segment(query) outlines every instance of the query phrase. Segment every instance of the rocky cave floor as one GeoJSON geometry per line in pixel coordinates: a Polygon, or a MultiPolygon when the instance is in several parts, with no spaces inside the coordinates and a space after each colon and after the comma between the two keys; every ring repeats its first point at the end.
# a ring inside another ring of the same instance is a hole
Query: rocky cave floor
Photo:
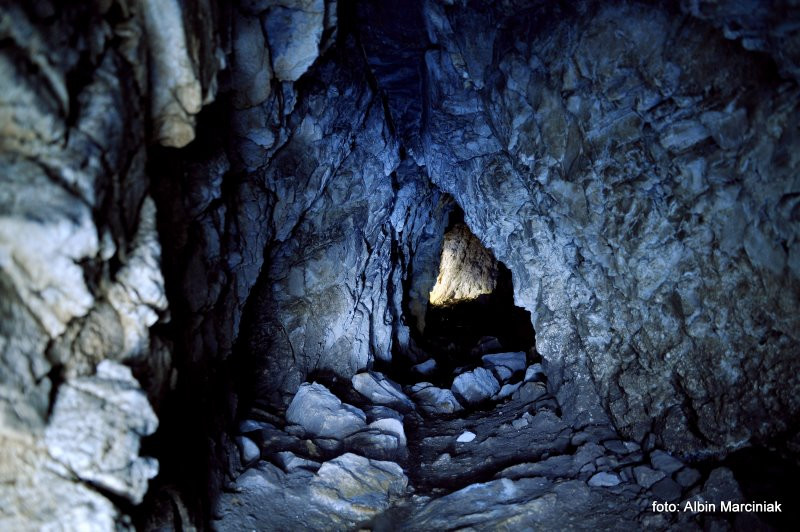
{"type": "Polygon", "coordinates": [[[361,372],[348,382],[322,373],[301,386],[284,413],[255,408],[239,423],[237,441],[240,461],[231,468],[240,474],[228,482],[213,511],[213,527],[219,530],[268,529],[358,529],[381,530],[502,529],[617,529],[768,530],[784,525],[765,514],[684,512],[687,503],[696,504],[751,501],[727,465],[710,461],[689,465],[657,447],[655,435],[640,442],[622,440],[611,425],[570,426],[562,418],[558,400],[549,392],[546,377],[534,351],[505,352],[497,338],[483,337],[471,351],[473,363],[453,369],[431,357],[401,374],[409,382],[403,385],[376,371],[361,372]],[[681,512],[656,512],[652,502],[676,502],[681,512]]]}

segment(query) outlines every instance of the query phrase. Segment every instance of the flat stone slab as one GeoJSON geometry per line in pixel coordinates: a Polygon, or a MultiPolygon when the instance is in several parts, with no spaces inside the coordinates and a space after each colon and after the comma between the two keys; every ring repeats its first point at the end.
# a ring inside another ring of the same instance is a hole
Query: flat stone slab
{"type": "Polygon", "coordinates": [[[354,406],[343,403],[324,386],[315,382],[311,384],[307,383],[302,384],[293,398],[286,413],[286,420],[290,423],[299,425],[309,433],[322,438],[331,438],[340,440],[366,427],[366,416],[364,412],[354,406]]]}
{"type": "Polygon", "coordinates": [[[613,473],[605,472],[599,472],[592,476],[588,481],[588,485],[594,487],[608,487],[617,486],[621,481],[618,475],[613,473]]]}
{"type": "Polygon", "coordinates": [[[664,471],[656,470],[646,466],[638,466],[633,469],[633,473],[637,483],[645,488],[650,488],[655,483],[666,477],[664,471]]]}
{"type": "Polygon", "coordinates": [[[668,475],[673,473],[684,467],[684,463],[666,452],[661,450],[656,450],[651,452],[650,458],[653,468],[663,471],[668,475]]]}

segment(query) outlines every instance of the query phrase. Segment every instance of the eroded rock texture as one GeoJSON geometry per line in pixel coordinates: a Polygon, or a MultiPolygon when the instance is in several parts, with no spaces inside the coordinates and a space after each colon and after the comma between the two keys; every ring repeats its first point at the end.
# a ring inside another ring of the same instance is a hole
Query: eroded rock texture
{"type": "Polygon", "coordinates": [[[117,2],[62,6],[49,2],[5,3],[0,12],[0,32],[4,45],[0,53],[0,180],[0,424],[1,528],[12,530],[51,528],[109,529],[131,525],[116,506],[117,501],[140,503],[159,466],[153,458],[139,458],[139,440],[155,431],[158,422],[148,400],[159,401],[170,386],[171,358],[167,344],[149,328],[168,317],[155,208],[145,170],[149,119],[154,129],[152,138],[167,145],[185,145],[193,136],[193,117],[214,94],[214,78],[219,65],[214,53],[217,38],[209,2],[193,2],[191,15],[177,2],[117,2]],[[138,381],[122,363],[140,368],[138,381]]]}
{"type": "MultiPolygon", "coordinates": [[[[473,10],[428,3],[425,12],[430,40],[438,46],[425,56],[429,100],[425,160],[432,180],[458,200],[474,233],[513,271],[516,301],[531,311],[539,350],[566,410],[589,421],[608,414],[623,434],[638,439],[653,430],[667,448],[688,454],[734,448],[749,442],[791,437],[797,429],[788,422],[796,413],[798,322],[797,217],[795,213],[798,92],[795,79],[778,76],[769,56],[752,53],[713,28],[677,10],[632,4],[533,5],[513,11],[506,6],[473,10]]],[[[741,5],[729,1],[702,15],[722,24],[741,16],[741,5]]],[[[774,53],[783,71],[791,72],[790,47],[774,53]]],[[[764,5],[753,9],[761,17],[776,16],[764,5]]],[[[765,44],[784,38],[770,33],[765,44]]]]}
{"type": "MultiPolygon", "coordinates": [[[[133,523],[125,511],[146,499],[141,526],[258,527],[262,522],[338,529],[403,524],[409,529],[530,526],[599,528],[694,525],[693,516],[660,516],[645,512],[651,499],[743,497],[729,470],[686,467],[687,462],[756,444],[797,458],[800,235],[798,15],[794,2],[692,1],[657,4],[633,2],[252,0],[100,0],[79,4],[5,2],[0,10],[0,494],[0,528],[127,528],[133,523]],[[438,366],[418,345],[445,249],[472,263],[477,290],[466,290],[462,265],[441,292],[452,301],[491,290],[501,261],[512,273],[515,303],[531,312],[536,349],[500,359],[498,339],[482,339],[469,363],[438,366]],[[350,413],[346,431],[313,422],[288,405],[322,397],[331,412],[350,413]],[[465,213],[458,240],[445,236],[453,210],[465,213]],[[419,379],[398,385],[390,371],[415,366],[419,379]],[[146,498],[148,479],[162,471],[146,498]],[[140,440],[159,429],[140,453],[140,440]]],[[[711,518],[703,526],[728,526],[711,518]]]]}

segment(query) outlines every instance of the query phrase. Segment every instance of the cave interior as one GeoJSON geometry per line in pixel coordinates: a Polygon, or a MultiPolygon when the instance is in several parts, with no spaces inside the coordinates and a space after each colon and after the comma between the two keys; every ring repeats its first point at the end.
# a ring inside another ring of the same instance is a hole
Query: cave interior
{"type": "Polygon", "coordinates": [[[792,530],[800,513],[793,501],[800,465],[800,12],[794,1],[531,0],[106,0],[80,4],[13,0],[0,7],[0,350],[0,529],[173,530],[792,530]]]}

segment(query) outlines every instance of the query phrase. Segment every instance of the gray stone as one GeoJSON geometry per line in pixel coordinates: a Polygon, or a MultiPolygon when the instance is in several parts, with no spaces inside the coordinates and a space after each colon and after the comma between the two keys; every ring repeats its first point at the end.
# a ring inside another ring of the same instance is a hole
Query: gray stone
{"type": "Polygon", "coordinates": [[[400,445],[405,446],[407,442],[403,422],[393,418],[387,418],[383,419],[380,419],[370,423],[368,428],[377,429],[384,433],[388,433],[396,436],[400,445]]]}
{"type": "Polygon", "coordinates": [[[497,400],[501,400],[507,398],[513,394],[522,386],[523,382],[519,382],[514,384],[504,384],[496,395],[493,399],[497,400]]]}
{"type": "Polygon", "coordinates": [[[628,447],[620,440],[608,440],[603,442],[603,446],[610,451],[620,455],[624,455],[629,453],[628,447]]]}
{"type": "Polygon", "coordinates": [[[471,442],[476,438],[476,434],[472,432],[468,431],[464,431],[456,440],[456,442],[461,443],[467,443],[471,442]]]}
{"type": "Polygon", "coordinates": [[[281,468],[287,473],[290,473],[298,469],[309,470],[307,471],[316,472],[319,468],[321,463],[303,458],[290,451],[283,451],[275,454],[276,461],[281,468]]]}
{"type": "Polygon", "coordinates": [[[395,419],[402,422],[404,417],[400,412],[388,407],[378,405],[364,408],[368,423],[372,423],[374,421],[382,419],[395,419]]]}
{"type": "Polygon", "coordinates": [[[467,404],[476,404],[487,400],[500,391],[500,385],[491,373],[491,372],[483,368],[478,368],[469,372],[463,373],[455,378],[451,390],[456,397],[467,404]]]}
{"type": "Polygon", "coordinates": [[[546,377],[544,373],[542,365],[539,363],[534,363],[527,368],[524,377],[524,382],[537,381],[542,381],[546,377]]]}
{"type": "Polygon", "coordinates": [[[360,373],[353,376],[351,380],[354,388],[362,395],[375,404],[387,406],[405,412],[413,410],[414,406],[413,402],[404,394],[401,387],[396,383],[387,378],[382,374],[374,371],[370,371],[365,373],[360,373]]]}
{"type": "Polygon", "coordinates": [[[391,502],[405,494],[408,481],[400,466],[394,463],[371,460],[349,453],[323,464],[309,485],[309,492],[312,501],[331,512],[332,516],[346,522],[354,523],[363,521],[388,508],[391,502]]]}
{"type": "Polygon", "coordinates": [[[613,473],[605,472],[599,472],[592,476],[588,481],[588,485],[594,487],[610,487],[618,485],[620,483],[620,479],[618,475],[613,473]]]}
{"type": "Polygon", "coordinates": [[[264,29],[272,58],[272,63],[275,75],[280,81],[295,81],[300,78],[318,57],[321,37],[324,27],[324,0],[313,0],[301,9],[278,7],[271,8],[264,19],[264,29]]]}
{"type": "Polygon", "coordinates": [[[246,466],[260,459],[261,457],[261,450],[255,442],[249,438],[244,436],[237,436],[236,441],[239,448],[242,464],[246,466]]]}
{"type": "Polygon", "coordinates": [[[396,434],[377,429],[369,428],[348,436],[344,440],[344,451],[351,452],[369,458],[379,460],[395,460],[399,458],[404,448],[396,434]]]}
{"type": "Polygon", "coordinates": [[[327,438],[341,439],[366,427],[366,415],[359,409],[343,403],[324,386],[317,383],[304,383],[296,393],[286,412],[287,421],[301,426],[308,432],[316,436],[327,438]]]}
{"type": "Polygon", "coordinates": [[[507,353],[503,353],[484,355],[482,358],[483,365],[488,367],[503,366],[509,369],[513,373],[524,371],[526,368],[526,354],[523,352],[509,352],[507,353]]]}
{"type": "Polygon", "coordinates": [[[636,466],[633,471],[636,481],[640,485],[645,488],[650,488],[654,483],[659,481],[667,475],[662,471],[652,469],[646,466],[636,466]]]}
{"type": "Polygon", "coordinates": [[[420,409],[424,412],[431,415],[452,414],[463,409],[461,405],[456,399],[452,391],[448,389],[443,389],[436,387],[429,383],[418,383],[412,387],[410,392],[420,409]]]}
{"type": "Polygon", "coordinates": [[[526,477],[544,477],[552,479],[565,478],[576,475],[581,467],[577,467],[573,456],[567,455],[553,456],[539,462],[518,464],[507,468],[498,473],[496,477],[508,478],[514,480],[526,477]]]}
{"type": "Polygon", "coordinates": [[[348,453],[320,465],[315,475],[303,467],[292,468],[289,474],[269,463],[261,462],[241,475],[233,485],[234,491],[222,494],[215,503],[213,529],[224,531],[261,528],[267,522],[272,527],[287,529],[299,526],[304,529],[350,529],[383,511],[405,494],[408,480],[396,463],[372,460],[348,453]]]}
{"type": "Polygon", "coordinates": [[[274,425],[267,422],[249,419],[244,419],[246,420],[241,421],[238,427],[239,434],[246,434],[252,432],[256,432],[262,430],[266,428],[274,428],[274,425]]]}
{"type": "Polygon", "coordinates": [[[663,478],[663,479],[654,483],[650,488],[650,490],[656,498],[657,500],[664,501],[673,501],[678,500],[681,496],[682,490],[680,485],[670,478],[663,478]]]}
{"type": "Polygon", "coordinates": [[[675,479],[681,486],[685,488],[690,487],[697,483],[701,479],[701,475],[699,471],[693,468],[686,467],[675,474],[675,479]]]}
{"type": "Polygon", "coordinates": [[[542,383],[534,382],[527,382],[520,387],[517,391],[513,392],[512,399],[528,403],[533,402],[543,397],[547,392],[546,388],[542,383]]]}
{"type": "Polygon", "coordinates": [[[529,422],[526,418],[522,417],[523,418],[519,418],[512,421],[512,425],[514,429],[519,430],[523,428],[529,424],[529,422]]]}
{"type": "Polygon", "coordinates": [[[342,452],[344,448],[343,440],[338,438],[314,438],[312,441],[315,447],[324,453],[324,456],[330,456],[338,454],[342,452]]]}
{"type": "Polygon", "coordinates": [[[684,467],[684,463],[665,452],[660,450],[651,451],[650,458],[651,464],[654,468],[662,471],[669,475],[684,467]]]}
{"type": "Polygon", "coordinates": [[[416,374],[422,376],[429,376],[436,370],[437,366],[435,359],[431,358],[419,364],[412,366],[411,370],[416,374]]]}

